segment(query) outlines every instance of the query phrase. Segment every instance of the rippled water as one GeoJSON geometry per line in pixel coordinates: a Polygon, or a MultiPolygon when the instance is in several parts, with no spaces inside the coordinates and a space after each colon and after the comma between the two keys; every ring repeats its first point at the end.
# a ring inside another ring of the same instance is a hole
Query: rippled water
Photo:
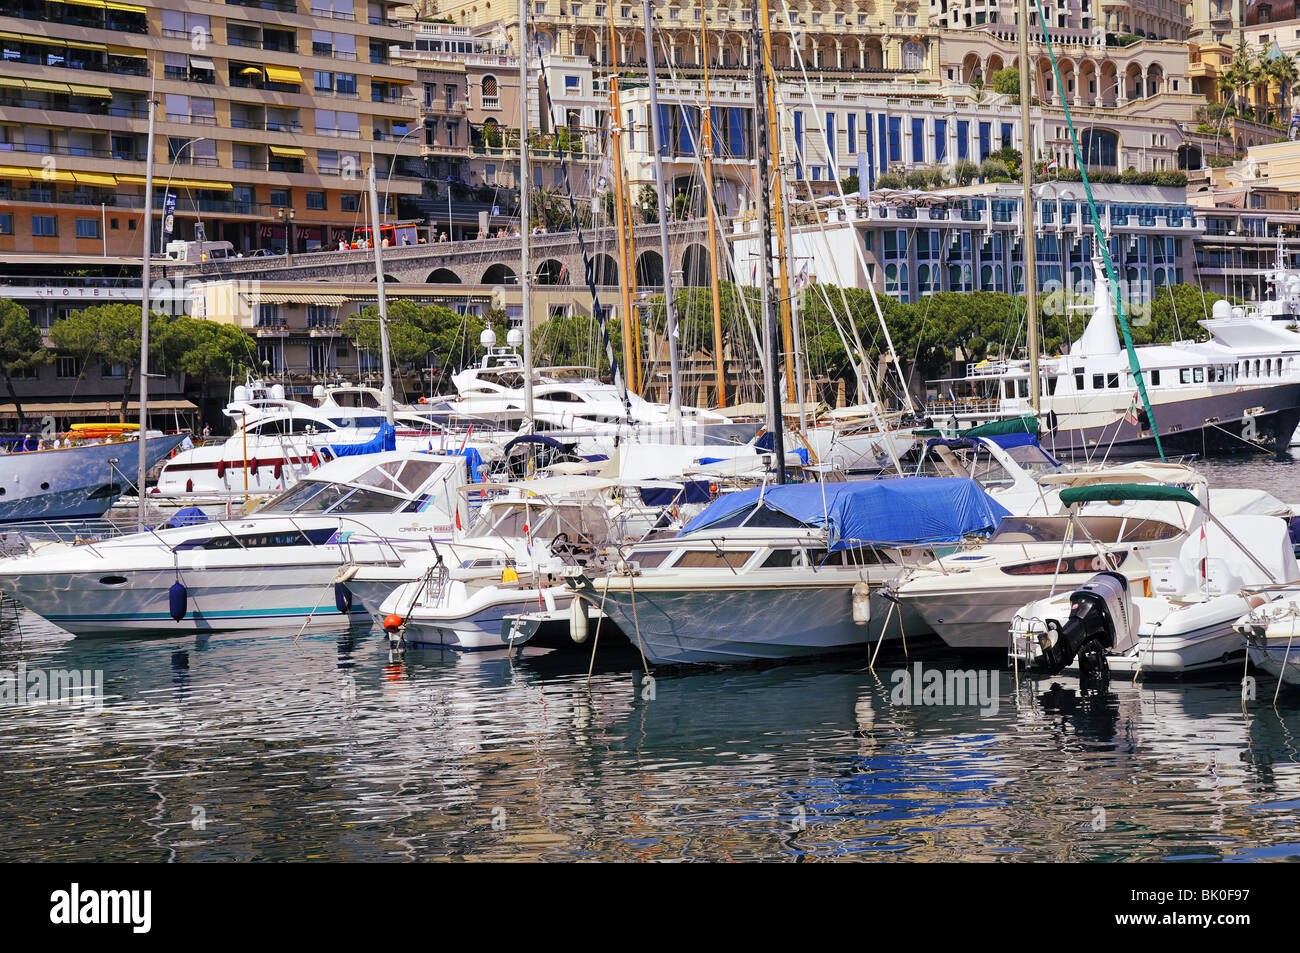
{"type": "MultiPolygon", "coordinates": [[[[873,672],[863,658],[643,677],[638,655],[605,639],[588,682],[586,655],[551,653],[516,658],[420,651],[393,658],[384,639],[368,632],[342,638],[263,633],[166,640],[73,640],[27,613],[0,628],[0,669],[102,669],[106,698],[101,711],[37,704],[0,707],[0,860],[575,859],[727,860],[825,858],[1121,860],[1300,858],[1300,694],[1286,691],[1272,707],[1272,683],[1261,679],[1259,700],[1242,703],[1235,680],[1141,685],[1117,680],[1102,698],[1081,698],[1070,679],[1016,682],[998,658],[959,659],[913,642],[913,660],[882,654],[873,672]],[[997,670],[997,711],[907,704],[894,689],[896,673],[919,657],[931,666],[997,670]]],[[[1209,463],[1215,485],[1258,485],[1285,499],[1300,499],[1300,461],[1209,463]]]]}

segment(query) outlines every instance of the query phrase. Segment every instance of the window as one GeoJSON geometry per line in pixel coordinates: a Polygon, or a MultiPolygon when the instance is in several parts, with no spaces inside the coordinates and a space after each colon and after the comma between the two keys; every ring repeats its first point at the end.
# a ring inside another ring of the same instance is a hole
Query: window
{"type": "Polygon", "coordinates": [[[340,210],[346,212],[355,212],[359,210],[359,196],[355,193],[345,193],[340,195],[339,199],[340,203],[340,210]]]}
{"type": "Polygon", "coordinates": [[[1197,367],[1192,369],[1193,371],[1193,383],[1205,383],[1205,367],[1197,367]]]}
{"type": "Polygon", "coordinates": [[[326,193],[322,191],[308,191],[306,194],[306,208],[312,210],[325,210],[327,206],[326,203],[326,193]]]}
{"type": "Polygon", "coordinates": [[[56,375],[58,379],[74,379],[80,376],[81,370],[81,363],[80,359],[74,356],[61,356],[56,357],[56,375]]]}
{"type": "Polygon", "coordinates": [[[580,81],[580,77],[575,75],[567,75],[564,77],[565,85],[565,91],[571,93],[579,93],[581,88],[580,81]]]}
{"type": "Polygon", "coordinates": [[[1182,368],[1180,371],[1180,383],[1185,384],[1191,383],[1191,370],[1188,368],[1182,368]]]}
{"type": "Polygon", "coordinates": [[[56,216],[51,215],[34,215],[32,219],[32,233],[34,237],[57,237],[57,232],[56,216]]]}
{"type": "Polygon", "coordinates": [[[481,93],[481,106],[484,108],[499,108],[500,104],[498,82],[495,76],[487,75],[482,78],[481,93]]]}
{"type": "Polygon", "coordinates": [[[1150,373],[1150,384],[1153,386],[1159,386],[1160,382],[1160,370],[1154,368],[1150,373]]]}
{"type": "Polygon", "coordinates": [[[289,190],[279,189],[272,189],[270,193],[270,204],[274,207],[288,207],[290,203],[290,194],[289,190]]]}
{"type": "Polygon", "coordinates": [[[0,215],[0,235],[14,235],[13,224],[13,213],[4,213],[0,215]]]}
{"type": "Polygon", "coordinates": [[[100,220],[97,218],[77,218],[75,223],[76,231],[76,237],[79,239],[96,239],[100,238],[100,220]]]}

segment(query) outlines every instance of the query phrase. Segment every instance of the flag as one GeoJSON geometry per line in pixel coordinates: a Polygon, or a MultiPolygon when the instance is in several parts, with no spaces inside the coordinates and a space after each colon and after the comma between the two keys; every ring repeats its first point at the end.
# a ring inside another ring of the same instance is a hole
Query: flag
{"type": "Polygon", "coordinates": [[[1046,170],[1058,169],[1060,164],[1058,157],[1054,157],[1051,161],[1046,164],[1045,169],[1046,170]]]}
{"type": "Polygon", "coordinates": [[[1135,426],[1139,423],[1137,415],[1137,406],[1139,395],[1137,391],[1135,391],[1128,407],[1123,417],[1125,421],[1135,426]]]}

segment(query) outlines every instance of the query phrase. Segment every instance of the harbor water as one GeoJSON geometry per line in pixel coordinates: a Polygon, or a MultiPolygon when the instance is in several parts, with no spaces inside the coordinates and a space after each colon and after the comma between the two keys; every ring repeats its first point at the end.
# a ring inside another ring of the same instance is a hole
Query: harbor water
{"type": "MultiPolygon", "coordinates": [[[[1257,698],[1244,700],[1236,677],[1136,684],[1117,678],[1101,696],[1082,696],[1071,678],[1027,680],[995,656],[960,657],[917,639],[902,651],[820,661],[645,675],[637,652],[604,637],[588,680],[588,653],[463,654],[423,650],[396,656],[375,631],[294,638],[294,632],[214,635],[210,638],[74,640],[26,612],[3,618],[0,670],[102,672],[101,696],[78,704],[9,697],[0,715],[0,860],[789,860],[812,859],[983,860],[1300,860],[1300,698],[1260,676],[1257,698]],[[915,685],[930,670],[973,674],[965,704],[929,704],[915,685]]],[[[1287,500],[1300,498],[1300,461],[1259,458],[1203,463],[1213,486],[1255,486],[1287,500]]]]}

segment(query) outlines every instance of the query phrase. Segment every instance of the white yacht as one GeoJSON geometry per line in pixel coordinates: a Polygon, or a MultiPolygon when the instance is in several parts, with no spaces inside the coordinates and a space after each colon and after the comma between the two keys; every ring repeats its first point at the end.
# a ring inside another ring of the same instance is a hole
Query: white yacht
{"type": "Polygon", "coordinates": [[[972,534],[990,534],[1006,511],[971,480],[929,477],[753,488],[721,496],[672,539],[656,540],[618,549],[613,571],[601,578],[572,573],[568,582],[587,603],[603,610],[653,663],[722,663],[793,658],[861,648],[884,637],[895,639],[922,631],[916,619],[898,611],[882,588],[907,566],[931,560],[937,548],[956,545],[972,534]]]}
{"type": "MultiPolygon", "coordinates": [[[[1197,322],[1212,335],[1207,342],[1184,341],[1135,347],[1163,450],[1166,454],[1232,452],[1263,446],[1285,448],[1300,421],[1300,336],[1271,313],[1249,312],[1222,299],[1213,306],[1211,318],[1197,322]]],[[[1093,313],[1081,337],[1071,344],[1067,355],[1040,358],[1041,418],[1049,425],[1041,440],[1056,456],[1149,457],[1157,455],[1152,425],[1140,401],[1126,350],[1120,342],[1112,300],[1101,263],[1094,258],[1095,291],[1093,313]]],[[[958,429],[1032,413],[1028,360],[988,360],[967,366],[965,377],[930,382],[948,399],[932,402],[926,409],[936,424],[958,429]]]]}
{"type": "Polygon", "coordinates": [[[1258,595],[1260,588],[1296,583],[1300,575],[1285,521],[1271,516],[1235,515],[1202,523],[1199,532],[1184,540],[1175,555],[1148,559],[1145,576],[1122,573],[1124,606],[1117,612],[1096,613],[1082,609],[1090,599],[1068,589],[1050,598],[1031,602],[1016,612],[1010,628],[1012,657],[1023,665],[1059,671],[1085,666],[1090,640],[1110,671],[1133,675],[1140,673],[1178,675],[1241,666],[1246,644],[1234,625],[1243,614],[1266,606],[1276,595],[1258,595]]]}
{"type": "Polygon", "coordinates": [[[339,574],[340,567],[371,562],[400,562],[408,550],[451,539],[456,525],[468,522],[468,511],[458,490],[467,480],[467,457],[402,451],[340,458],[315,470],[250,516],[128,535],[71,546],[50,546],[29,555],[0,560],[0,588],[53,624],[80,636],[138,633],[167,635],[258,628],[296,630],[301,625],[332,626],[369,620],[368,607],[353,598],[339,574]]]}
{"type": "Polygon", "coordinates": [[[1258,593],[1250,593],[1255,604],[1235,622],[1234,629],[1244,637],[1251,664],[1255,667],[1269,673],[1289,687],[1300,685],[1300,596],[1294,586],[1280,588],[1269,587],[1258,593]]]}

